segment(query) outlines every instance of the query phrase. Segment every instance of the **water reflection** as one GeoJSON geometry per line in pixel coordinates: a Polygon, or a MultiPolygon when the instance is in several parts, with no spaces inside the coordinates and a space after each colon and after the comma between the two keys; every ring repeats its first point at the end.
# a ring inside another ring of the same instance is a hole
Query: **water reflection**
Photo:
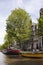
{"type": "Polygon", "coordinates": [[[16,56],[7,56],[1,53],[3,52],[0,52],[0,53],[0,65],[43,65],[43,59],[39,59],[38,57],[38,59],[34,58],[26,58],[19,56],[20,57],[16,56]]]}

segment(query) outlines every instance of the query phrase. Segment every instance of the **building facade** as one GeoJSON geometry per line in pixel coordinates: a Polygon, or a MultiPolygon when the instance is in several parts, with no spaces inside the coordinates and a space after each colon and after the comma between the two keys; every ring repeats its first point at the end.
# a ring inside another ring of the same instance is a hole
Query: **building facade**
{"type": "MultiPolygon", "coordinates": [[[[38,29],[39,29],[37,24],[33,23],[32,26],[32,45],[34,50],[40,49],[38,50],[43,50],[43,36],[38,36],[37,32],[38,34],[38,29]]],[[[43,15],[43,8],[41,8],[40,11],[40,17],[42,17],[43,15]]]]}

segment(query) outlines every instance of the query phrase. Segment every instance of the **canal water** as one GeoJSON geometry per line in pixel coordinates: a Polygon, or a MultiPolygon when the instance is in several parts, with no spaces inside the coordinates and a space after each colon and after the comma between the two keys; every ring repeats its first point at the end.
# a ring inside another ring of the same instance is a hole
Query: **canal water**
{"type": "Polygon", "coordinates": [[[43,65],[43,59],[41,58],[26,58],[19,56],[10,56],[4,55],[1,51],[0,53],[0,65],[43,65]]]}

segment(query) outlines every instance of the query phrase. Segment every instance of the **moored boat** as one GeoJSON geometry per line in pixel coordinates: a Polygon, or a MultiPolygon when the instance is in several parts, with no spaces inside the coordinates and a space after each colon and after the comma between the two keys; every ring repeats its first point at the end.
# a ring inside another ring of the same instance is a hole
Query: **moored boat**
{"type": "Polygon", "coordinates": [[[8,55],[19,55],[20,54],[20,50],[18,49],[6,49],[2,50],[2,53],[8,55]]]}
{"type": "Polygon", "coordinates": [[[43,53],[41,52],[37,52],[39,53],[35,52],[35,53],[26,51],[22,51],[21,54],[21,56],[26,57],[37,57],[35,58],[39,57],[43,57],[43,53]]]}

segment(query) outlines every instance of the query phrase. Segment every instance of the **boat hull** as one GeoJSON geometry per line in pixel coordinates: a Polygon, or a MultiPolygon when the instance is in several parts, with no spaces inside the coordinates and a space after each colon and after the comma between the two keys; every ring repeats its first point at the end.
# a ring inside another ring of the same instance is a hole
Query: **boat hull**
{"type": "Polygon", "coordinates": [[[21,53],[21,56],[26,57],[34,57],[32,58],[37,57],[35,58],[39,57],[43,57],[43,53],[31,53],[27,52],[29,53],[21,53]]]}
{"type": "Polygon", "coordinates": [[[11,55],[19,55],[20,54],[20,50],[14,50],[10,49],[6,49],[2,51],[4,53],[2,54],[11,55]]]}

